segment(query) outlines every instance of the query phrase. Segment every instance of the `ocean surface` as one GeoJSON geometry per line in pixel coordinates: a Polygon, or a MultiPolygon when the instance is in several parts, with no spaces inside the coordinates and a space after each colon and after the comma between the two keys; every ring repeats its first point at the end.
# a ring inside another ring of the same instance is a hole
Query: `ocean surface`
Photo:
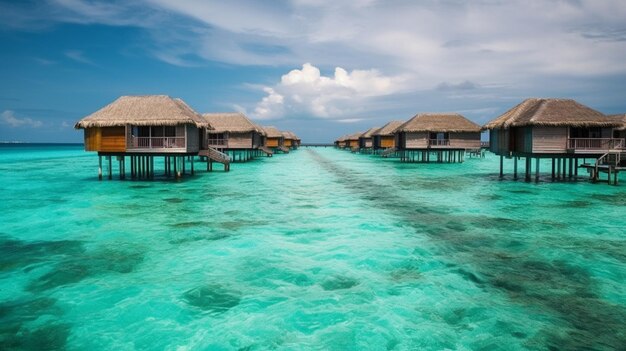
{"type": "Polygon", "coordinates": [[[610,350],[626,348],[626,175],[621,175],[622,185],[590,184],[582,174],[578,182],[527,182],[510,180],[511,161],[505,162],[509,173],[503,181],[498,178],[498,158],[489,154],[483,159],[468,159],[462,164],[403,164],[396,160],[326,148],[303,148],[289,154],[232,165],[231,172],[205,172],[199,163],[197,175],[178,181],[97,181],[97,155],[82,151],[82,146],[0,145],[0,349],[7,350],[406,350],[572,350],[579,349],[610,350]]]}

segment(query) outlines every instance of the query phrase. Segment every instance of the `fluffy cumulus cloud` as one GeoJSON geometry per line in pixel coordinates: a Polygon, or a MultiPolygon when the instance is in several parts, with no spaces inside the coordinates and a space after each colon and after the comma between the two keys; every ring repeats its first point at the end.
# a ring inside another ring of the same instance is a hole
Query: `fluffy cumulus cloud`
{"type": "Polygon", "coordinates": [[[322,67],[374,67],[386,72],[401,72],[413,75],[416,86],[432,88],[443,82],[450,84],[469,81],[479,84],[521,79],[528,81],[543,75],[571,75],[626,74],[626,47],[623,43],[626,36],[626,2],[622,0],[539,0],[535,1],[513,0],[504,2],[487,0],[469,1],[333,1],[289,0],[285,2],[261,2],[253,0],[214,1],[196,0],[145,0],[132,2],[103,0],[50,0],[34,8],[18,3],[0,4],[0,18],[5,26],[20,28],[26,26],[40,26],[53,21],[139,27],[147,32],[152,41],[150,50],[157,58],[176,65],[189,65],[209,61],[246,65],[299,65],[305,62],[314,62],[322,67]]]}
{"type": "Polygon", "coordinates": [[[21,118],[16,117],[14,112],[10,110],[5,110],[0,114],[2,123],[9,126],[14,128],[18,127],[22,127],[24,126],[36,128],[43,126],[43,123],[40,121],[31,119],[27,117],[21,118]]]}
{"type": "Polygon", "coordinates": [[[375,70],[353,70],[349,72],[340,67],[336,67],[332,76],[325,76],[321,74],[320,69],[306,62],[301,69],[295,69],[282,76],[280,82],[272,87],[264,87],[263,89],[266,94],[254,109],[254,117],[261,119],[275,119],[283,117],[289,114],[310,115],[320,118],[331,119],[343,119],[347,115],[358,113],[365,108],[370,99],[395,93],[403,88],[403,77],[388,77],[375,70]]]}
{"type": "MultiPolygon", "coordinates": [[[[45,2],[0,2],[0,27],[37,30],[60,23],[98,24],[135,27],[142,31],[140,50],[158,59],[177,66],[199,66],[220,63],[270,68],[267,72],[275,72],[276,67],[297,67],[306,62],[313,62],[325,72],[336,66],[335,72],[323,74],[311,64],[287,73],[274,85],[265,86],[256,99],[243,101],[235,97],[230,103],[261,118],[274,118],[298,114],[350,122],[360,119],[364,110],[374,113],[373,105],[382,111],[393,103],[415,108],[416,95],[421,98],[420,109],[441,97],[463,100],[465,105],[484,98],[508,106],[523,97],[544,94],[603,97],[615,95],[615,84],[608,84],[626,76],[626,0],[515,0],[505,1],[483,0],[428,1],[338,0],[287,0],[278,2],[249,0],[216,1],[196,0],[142,0],[129,2],[120,0],[49,0],[45,2]]],[[[66,57],[86,64],[91,53],[69,52],[66,57]]],[[[455,106],[441,104],[441,108],[452,110],[455,106]]]]}

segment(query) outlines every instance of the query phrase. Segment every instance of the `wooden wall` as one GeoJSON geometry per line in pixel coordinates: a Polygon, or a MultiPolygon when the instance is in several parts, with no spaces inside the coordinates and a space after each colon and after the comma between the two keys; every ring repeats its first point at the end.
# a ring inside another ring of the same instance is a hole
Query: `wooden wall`
{"type": "Polygon", "coordinates": [[[542,127],[536,126],[532,128],[532,152],[537,153],[562,153],[566,152],[568,144],[568,127],[542,127]]]}
{"type": "Polygon", "coordinates": [[[491,129],[490,132],[490,151],[498,155],[503,155],[508,153],[509,149],[509,140],[510,138],[508,129],[491,129]]]}
{"type": "Polygon", "coordinates": [[[112,152],[124,152],[126,148],[126,127],[107,127],[100,129],[101,133],[101,143],[99,151],[112,152]]]}
{"type": "Polygon", "coordinates": [[[360,138],[359,141],[359,147],[364,148],[371,148],[373,144],[372,138],[360,138]]]}
{"type": "Polygon", "coordinates": [[[461,148],[480,148],[480,132],[466,132],[462,133],[449,133],[450,147],[461,148]]]}
{"type": "Polygon", "coordinates": [[[264,136],[259,133],[255,132],[253,132],[252,140],[252,144],[253,148],[257,148],[264,145],[263,143],[264,141],[264,136]]]}
{"type": "MultiPolygon", "coordinates": [[[[187,152],[198,152],[200,148],[200,142],[198,129],[195,125],[191,125],[189,124],[184,126],[186,126],[186,134],[187,152]]],[[[177,136],[179,135],[178,132],[178,126],[177,129],[177,136]]]]}
{"type": "Polygon", "coordinates": [[[95,127],[89,128],[84,129],[84,137],[85,151],[98,151],[100,147],[101,142],[100,133],[100,128],[95,127]]]}
{"type": "Polygon", "coordinates": [[[405,145],[399,145],[402,147],[409,149],[415,149],[428,148],[428,143],[429,133],[425,132],[405,132],[406,138],[405,145]]]}
{"type": "Polygon", "coordinates": [[[253,137],[251,132],[243,133],[234,133],[228,132],[228,138],[227,149],[252,149],[252,139],[253,137]]]}
{"type": "Polygon", "coordinates": [[[283,145],[286,147],[291,147],[292,145],[292,140],[290,139],[285,139],[283,145]]]}
{"type": "Polygon", "coordinates": [[[380,144],[379,146],[383,148],[388,148],[395,147],[395,138],[392,136],[381,136],[380,139],[380,144]]]}
{"type": "Polygon", "coordinates": [[[278,147],[279,145],[279,139],[277,138],[267,138],[266,142],[266,146],[269,147],[278,147]]]}

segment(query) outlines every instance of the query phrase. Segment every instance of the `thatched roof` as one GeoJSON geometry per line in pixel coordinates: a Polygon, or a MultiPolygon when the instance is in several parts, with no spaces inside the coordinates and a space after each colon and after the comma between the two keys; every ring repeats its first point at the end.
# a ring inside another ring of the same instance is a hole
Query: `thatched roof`
{"type": "Polygon", "coordinates": [[[396,120],[389,122],[382,127],[377,130],[371,135],[375,136],[393,136],[394,132],[394,130],[404,123],[404,121],[396,120]]]}
{"type": "Polygon", "coordinates": [[[171,126],[188,124],[192,124],[201,127],[209,127],[209,124],[196,112],[180,99],[175,99],[165,95],[147,95],[145,96],[122,96],[99,110],[77,122],[75,128],[107,127],[124,126],[129,124],[139,126],[171,126]]]}
{"type": "Polygon", "coordinates": [[[243,133],[254,132],[263,133],[262,130],[242,113],[236,112],[229,113],[206,113],[201,116],[214,128],[215,132],[220,133],[230,132],[231,133],[243,133]]]}
{"type": "Polygon", "coordinates": [[[297,140],[297,138],[292,132],[288,131],[282,131],[281,133],[284,138],[284,139],[289,140],[297,140]]]}
{"type": "Polygon", "coordinates": [[[360,138],[366,138],[364,139],[371,138],[372,138],[373,133],[379,129],[381,128],[377,127],[373,127],[368,130],[360,135],[360,138]]]}
{"type": "Polygon", "coordinates": [[[457,113],[420,113],[396,128],[395,132],[480,132],[481,128],[480,126],[457,113]]]}
{"type": "Polygon", "coordinates": [[[283,136],[281,132],[275,127],[271,126],[262,126],[262,128],[265,132],[267,137],[270,138],[282,138],[283,136]]]}
{"type": "Polygon", "coordinates": [[[608,116],[610,119],[618,123],[620,124],[614,129],[619,130],[626,130],[626,114],[615,114],[617,115],[612,115],[608,116]]]}
{"type": "Polygon", "coordinates": [[[340,142],[341,142],[345,141],[345,140],[347,136],[348,135],[344,135],[340,137],[335,141],[340,142]]]}
{"type": "Polygon", "coordinates": [[[525,100],[495,119],[486,124],[483,128],[488,129],[530,126],[559,126],[582,127],[608,127],[616,125],[616,122],[611,119],[600,112],[579,103],[571,99],[557,99],[531,98],[525,100]]]}
{"type": "Polygon", "coordinates": [[[254,123],[253,123],[256,129],[256,131],[260,133],[261,135],[266,136],[267,136],[267,134],[263,127],[258,124],[254,123]]]}
{"type": "Polygon", "coordinates": [[[359,138],[363,133],[364,132],[358,132],[356,133],[347,135],[344,140],[349,141],[358,140],[359,138]]]}

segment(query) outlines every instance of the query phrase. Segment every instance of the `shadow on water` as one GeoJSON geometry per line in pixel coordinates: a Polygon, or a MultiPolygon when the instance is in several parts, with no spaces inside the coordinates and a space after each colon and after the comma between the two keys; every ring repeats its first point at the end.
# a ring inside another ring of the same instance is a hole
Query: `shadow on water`
{"type": "Polygon", "coordinates": [[[28,300],[19,300],[0,303],[0,348],[3,350],[61,350],[65,349],[67,339],[70,333],[71,328],[69,324],[53,322],[42,325],[34,326],[30,324],[41,318],[48,318],[54,320],[58,320],[62,315],[61,309],[55,306],[57,299],[47,298],[36,298],[28,300]]]}
{"type": "Polygon", "coordinates": [[[0,235],[0,272],[8,271],[19,268],[27,269],[28,265],[48,260],[51,256],[64,255],[81,255],[84,251],[83,244],[78,241],[63,240],[59,241],[39,241],[27,242],[11,238],[5,235],[0,235]]]}
{"type": "MultiPolygon", "coordinates": [[[[623,328],[626,312],[622,306],[612,304],[601,299],[595,291],[595,285],[588,271],[563,261],[539,261],[527,255],[512,255],[506,249],[516,252],[525,244],[506,237],[487,235],[492,229],[502,234],[513,229],[528,227],[528,222],[504,218],[495,218],[484,216],[462,216],[422,203],[413,203],[389,187],[378,184],[370,179],[357,176],[347,168],[342,167],[311,150],[307,150],[310,156],[326,170],[337,177],[337,181],[362,199],[370,201],[371,205],[390,212],[409,224],[419,232],[425,234],[434,242],[451,251],[448,257],[456,259],[463,268],[456,271],[468,281],[484,289],[503,292],[513,301],[541,313],[548,311],[568,325],[561,326],[553,324],[546,325],[541,334],[525,339],[528,347],[569,350],[580,349],[620,349],[626,345],[626,336],[623,328]],[[464,229],[465,225],[481,228],[484,233],[464,229]],[[450,226],[451,222],[465,224],[458,227],[450,226]]],[[[608,200],[604,195],[595,197],[599,200],[608,200]]],[[[514,337],[519,338],[525,336],[516,331],[514,337]]],[[[626,250],[622,243],[621,250],[626,250]]]]}
{"type": "Polygon", "coordinates": [[[136,266],[142,262],[144,257],[143,253],[137,250],[120,250],[107,248],[90,251],[83,251],[72,253],[64,253],[64,255],[58,258],[52,257],[42,257],[47,261],[57,261],[51,270],[32,281],[26,286],[26,290],[35,293],[39,293],[51,289],[79,282],[87,278],[92,277],[109,274],[123,274],[132,272],[136,266]]]}
{"type": "Polygon", "coordinates": [[[241,294],[217,284],[209,284],[194,288],[185,292],[182,297],[187,304],[208,313],[222,313],[238,305],[241,300],[241,294]]]}

